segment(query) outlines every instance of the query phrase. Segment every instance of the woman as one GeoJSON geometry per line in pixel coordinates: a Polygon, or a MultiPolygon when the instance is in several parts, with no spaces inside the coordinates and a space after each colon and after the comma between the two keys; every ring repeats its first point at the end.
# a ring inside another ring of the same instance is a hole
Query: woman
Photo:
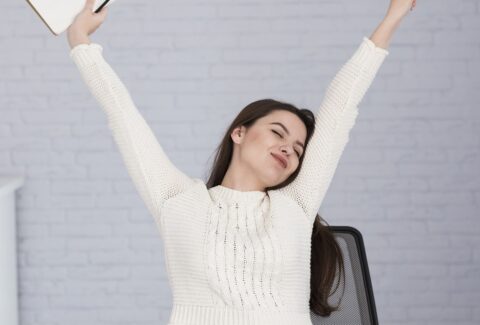
{"type": "Polygon", "coordinates": [[[370,37],[364,37],[359,47],[334,78],[316,115],[309,110],[271,99],[258,100],[246,106],[232,122],[218,148],[208,182],[186,176],[172,164],[133,102],[126,88],[102,56],[103,49],[99,44],[90,42],[88,37],[106,18],[107,7],[97,14],[92,13],[94,0],[87,0],[85,7],[68,30],[68,39],[71,49],[70,55],[90,90],[106,113],[109,127],[135,186],[156,222],[164,242],[167,272],[173,295],[173,307],[169,325],[262,324],[311,324],[310,311],[326,317],[337,307],[328,305],[327,299],[334,284],[337,266],[343,271],[342,256],[337,244],[317,213],[327,190],[358,114],[358,106],[388,53],[387,49],[391,36],[407,13],[415,7],[415,0],[392,0],[385,17],[370,37]]]}

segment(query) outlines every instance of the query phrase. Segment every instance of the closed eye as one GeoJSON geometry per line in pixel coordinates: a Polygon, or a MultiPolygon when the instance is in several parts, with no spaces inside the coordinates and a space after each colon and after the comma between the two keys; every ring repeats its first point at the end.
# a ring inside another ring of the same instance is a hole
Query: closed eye
{"type": "MultiPolygon", "coordinates": [[[[283,136],[281,134],[274,130],[271,131],[278,135],[283,139],[283,136]]],[[[299,152],[295,150],[295,151],[297,155],[297,157],[301,157],[300,156],[299,152]]]]}

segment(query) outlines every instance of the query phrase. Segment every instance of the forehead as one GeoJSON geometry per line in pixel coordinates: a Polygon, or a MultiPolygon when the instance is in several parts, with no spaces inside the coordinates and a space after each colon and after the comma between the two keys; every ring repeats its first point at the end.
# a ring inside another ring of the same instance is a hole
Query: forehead
{"type": "Polygon", "coordinates": [[[267,115],[262,118],[262,124],[269,125],[274,122],[279,122],[283,124],[290,132],[299,136],[306,136],[306,128],[302,120],[298,116],[288,111],[280,110],[278,111],[274,111],[267,115]]]}

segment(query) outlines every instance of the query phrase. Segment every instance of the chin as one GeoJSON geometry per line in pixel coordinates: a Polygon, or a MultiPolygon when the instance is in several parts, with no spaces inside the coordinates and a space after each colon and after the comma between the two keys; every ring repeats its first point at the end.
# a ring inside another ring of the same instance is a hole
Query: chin
{"type": "Polygon", "coordinates": [[[273,187],[278,185],[282,183],[287,179],[282,176],[284,175],[280,176],[278,174],[276,175],[272,175],[272,177],[267,183],[266,181],[267,187],[273,187]]]}

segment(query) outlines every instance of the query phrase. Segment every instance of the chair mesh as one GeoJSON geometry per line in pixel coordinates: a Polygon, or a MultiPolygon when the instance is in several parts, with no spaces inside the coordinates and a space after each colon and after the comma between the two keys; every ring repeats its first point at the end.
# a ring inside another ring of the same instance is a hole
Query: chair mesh
{"type": "Polygon", "coordinates": [[[340,282],[338,287],[334,294],[329,297],[328,301],[331,306],[335,306],[339,305],[339,310],[332,312],[330,316],[326,317],[319,316],[310,311],[312,323],[316,325],[356,325],[360,324],[364,325],[377,324],[375,308],[369,275],[368,266],[361,236],[359,232],[350,227],[330,226],[330,229],[334,232],[334,236],[342,251],[345,269],[345,282],[342,276],[339,281],[339,274],[338,272],[334,283],[340,282]],[[350,229],[355,231],[346,231],[350,229]]]}

